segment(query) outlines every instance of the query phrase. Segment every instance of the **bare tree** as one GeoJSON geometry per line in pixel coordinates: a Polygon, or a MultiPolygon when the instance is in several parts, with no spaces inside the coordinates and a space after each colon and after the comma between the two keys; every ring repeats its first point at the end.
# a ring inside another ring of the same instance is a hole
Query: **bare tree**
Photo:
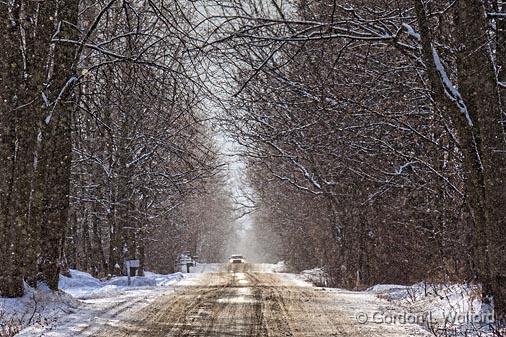
{"type": "Polygon", "coordinates": [[[2,86],[2,100],[7,103],[3,105],[2,117],[6,133],[2,135],[3,151],[2,156],[8,159],[8,165],[2,173],[2,180],[8,182],[2,189],[2,226],[5,240],[2,255],[8,270],[1,286],[1,294],[7,296],[20,296],[23,291],[22,281],[24,277],[31,282],[44,281],[53,289],[57,289],[58,267],[68,206],[68,192],[70,153],[70,116],[76,104],[72,89],[76,80],[75,73],[77,48],[54,43],[51,38],[56,34],[70,38],[76,35],[75,26],[77,21],[78,1],[35,2],[13,1],[2,4],[2,24],[9,33],[2,36],[1,47],[8,49],[2,56],[2,73],[7,74],[2,86]]]}
{"type": "Polygon", "coordinates": [[[366,283],[378,280],[369,272],[371,253],[378,254],[380,264],[389,268],[399,267],[395,281],[407,282],[426,277],[442,265],[441,277],[476,277],[484,286],[484,296],[494,295],[498,314],[504,310],[504,265],[499,256],[505,240],[498,233],[504,222],[504,116],[499,93],[502,89],[501,72],[501,38],[486,17],[502,25],[499,4],[493,2],[489,13],[481,1],[442,3],[416,0],[387,4],[377,1],[354,1],[344,5],[334,1],[320,3],[296,2],[230,2],[208,20],[215,24],[215,37],[204,45],[209,54],[225,55],[230,62],[224,68],[236,79],[235,96],[240,99],[231,102],[226,124],[246,148],[245,155],[260,161],[267,171],[296,190],[318,196],[326,196],[332,206],[329,210],[332,219],[328,224],[334,231],[338,253],[336,270],[342,270],[348,280],[356,274],[366,283]],[[401,257],[389,248],[388,242],[400,247],[401,257]],[[414,260],[405,259],[420,250],[425,253],[414,260]],[[471,247],[466,253],[461,252],[457,242],[471,247]],[[381,218],[373,223],[369,220],[379,214],[381,218]],[[447,252],[459,257],[452,262],[447,252]],[[420,241],[414,233],[420,233],[425,240],[420,241]],[[372,243],[377,249],[366,253],[372,243]],[[466,223],[471,223],[473,230],[468,232],[466,223]],[[435,193],[439,196],[438,201],[430,197],[435,193]]]}

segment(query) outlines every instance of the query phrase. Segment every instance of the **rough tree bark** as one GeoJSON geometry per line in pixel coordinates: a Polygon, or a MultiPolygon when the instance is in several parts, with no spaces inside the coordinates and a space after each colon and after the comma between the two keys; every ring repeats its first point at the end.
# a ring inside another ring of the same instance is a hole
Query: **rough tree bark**
{"type": "Polygon", "coordinates": [[[2,5],[2,24],[8,30],[0,39],[6,58],[2,57],[2,72],[10,77],[1,90],[4,102],[10,102],[2,106],[2,114],[6,113],[6,126],[2,128],[11,132],[5,136],[5,156],[11,163],[11,173],[2,170],[1,180],[10,182],[7,193],[2,192],[3,224],[9,224],[6,241],[8,258],[5,262],[8,266],[7,281],[0,284],[1,293],[5,296],[20,296],[23,292],[23,278],[34,285],[37,280],[47,282],[52,289],[57,289],[59,269],[53,267],[58,265],[67,219],[64,209],[68,209],[68,192],[66,188],[69,182],[68,170],[70,162],[70,131],[69,112],[75,107],[75,102],[63,103],[72,86],[67,84],[70,69],[75,59],[75,46],[54,45],[50,40],[57,30],[69,39],[70,26],[77,23],[78,0],[44,2],[24,1],[13,1],[2,5]]]}
{"type": "Polygon", "coordinates": [[[494,295],[495,309],[498,314],[506,313],[506,271],[504,259],[500,247],[505,240],[497,240],[497,236],[504,239],[503,230],[506,225],[506,209],[503,204],[506,199],[506,148],[503,124],[501,123],[502,113],[494,64],[492,58],[487,31],[487,22],[483,3],[478,0],[459,1],[456,19],[456,26],[458,34],[458,40],[460,48],[457,61],[458,65],[458,76],[460,91],[469,111],[473,111],[476,128],[479,133],[478,144],[482,167],[484,196],[485,232],[487,236],[487,249],[489,253],[489,266],[482,266],[485,295],[494,295]]]}
{"type": "Polygon", "coordinates": [[[423,56],[436,105],[454,124],[459,136],[460,148],[464,157],[464,173],[467,204],[474,228],[474,234],[472,251],[475,271],[479,280],[483,285],[483,296],[495,295],[496,313],[501,314],[506,309],[506,284],[505,269],[500,254],[499,246],[505,241],[496,237],[502,237],[500,228],[504,228],[506,217],[504,203],[506,190],[505,181],[506,170],[504,132],[501,122],[501,108],[495,72],[487,35],[487,23],[483,4],[480,0],[458,1],[455,16],[455,27],[457,34],[458,51],[457,56],[457,68],[458,89],[449,87],[448,80],[434,45],[422,0],[414,0],[421,37],[423,56]],[[454,89],[459,91],[456,95],[454,89]]]}
{"type": "Polygon", "coordinates": [[[34,169],[37,164],[37,134],[40,115],[40,94],[46,75],[46,67],[52,29],[52,25],[50,20],[51,4],[42,5],[34,2],[14,1],[4,5],[9,13],[9,20],[10,28],[15,32],[6,38],[13,39],[5,44],[12,43],[13,50],[20,51],[11,62],[12,78],[7,84],[12,87],[14,96],[10,97],[12,105],[6,106],[13,115],[11,120],[14,131],[14,140],[12,169],[10,198],[8,198],[6,222],[11,227],[6,242],[9,247],[7,262],[11,271],[9,276],[12,280],[12,284],[2,285],[3,289],[2,293],[6,296],[19,296],[23,293],[22,278],[34,281],[36,272],[37,236],[37,228],[32,224],[33,189],[34,169]]]}
{"type": "Polygon", "coordinates": [[[14,233],[14,228],[10,217],[12,213],[9,210],[12,205],[12,197],[15,174],[14,167],[16,160],[15,152],[16,148],[16,127],[15,108],[20,100],[17,84],[21,82],[22,62],[22,55],[18,44],[20,19],[19,18],[20,4],[16,2],[12,4],[0,4],[0,23],[1,27],[0,40],[0,117],[2,121],[0,125],[0,155],[2,159],[2,165],[0,165],[0,246],[0,262],[4,269],[0,276],[0,296],[19,296],[22,292],[22,277],[15,271],[11,257],[12,247],[11,243],[14,233]]]}

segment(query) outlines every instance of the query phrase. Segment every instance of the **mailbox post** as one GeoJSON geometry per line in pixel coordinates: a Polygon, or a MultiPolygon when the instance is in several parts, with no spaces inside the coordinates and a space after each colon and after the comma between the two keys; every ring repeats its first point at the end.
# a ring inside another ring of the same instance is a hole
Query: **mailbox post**
{"type": "Polygon", "coordinates": [[[185,272],[185,268],[186,269],[186,273],[190,273],[190,267],[196,266],[195,265],[195,263],[191,256],[189,252],[184,252],[179,256],[178,261],[176,264],[181,271],[181,272],[185,272]]]}
{"type": "Polygon", "coordinates": [[[140,260],[129,260],[125,261],[125,266],[127,270],[127,275],[128,279],[127,283],[129,287],[131,284],[131,268],[139,268],[140,266],[140,260]]]}

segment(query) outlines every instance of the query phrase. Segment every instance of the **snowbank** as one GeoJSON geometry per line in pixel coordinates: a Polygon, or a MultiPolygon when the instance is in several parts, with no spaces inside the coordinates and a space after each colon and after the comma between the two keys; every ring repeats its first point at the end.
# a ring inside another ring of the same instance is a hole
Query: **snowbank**
{"type": "Polygon", "coordinates": [[[250,270],[254,272],[271,273],[282,273],[286,271],[287,269],[284,261],[280,261],[275,264],[269,263],[255,263],[250,265],[250,270]]]}
{"type": "Polygon", "coordinates": [[[282,273],[287,271],[287,267],[284,261],[280,261],[273,265],[272,266],[272,270],[270,270],[274,273],[282,273]]]}
{"type": "Polygon", "coordinates": [[[322,268],[312,268],[314,269],[306,270],[302,271],[301,274],[304,280],[318,286],[326,287],[329,283],[328,280],[328,276],[324,271],[322,268]]]}
{"type": "Polygon", "coordinates": [[[411,314],[425,318],[423,322],[418,322],[436,335],[488,336],[492,336],[491,329],[494,325],[491,307],[482,303],[480,286],[467,284],[429,284],[422,282],[411,286],[395,285],[377,285],[368,289],[367,291],[387,300],[411,314]]]}
{"type": "Polygon", "coordinates": [[[101,286],[101,281],[95,278],[88,273],[76,270],[70,270],[70,276],[66,276],[60,275],[59,284],[59,289],[80,288],[87,288],[85,287],[93,288],[101,286]]]}
{"type": "Polygon", "coordinates": [[[0,337],[12,336],[17,332],[28,326],[44,326],[53,324],[56,320],[75,311],[81,304],[80,300],[110,299],[123,295],[131,294],[134,296],[144,289],[155,289],[159,287],[168,287],[183,279],[184,275],[179,273],[164,275],[146,272],[144,277],[132,277],[130,287],[127,277],[114,277],[109,280],[98,280],[88,273],[71,269],[68,276],[61,275],[59,281],[60,292],[52,292],[43,284],[36,289],[25,285],[25,295],[21,298],[9,299],[0,297],[0,337]]]}
{"type": "Polygon", "coordinates": [[[196,266],[190,267],[190,273],[194,274],[195,273],[202,273],[219,272],[223,270],[223,263],[197,263],[197,265],[196,266]]]}
{"type": "Polygon", "coordinates": [[[131,277],[131,283],[128,287],[128,279],[126,276],[114,277],[109,280],[102,281],[95,278],[88,273],[75,270],[70,270],[70,277],[60,275],[59,287],[64,291],[79,299],[104,298],[117,296],[127,291],[133,290],[137,288],[146,287],[160,287],[169,286],[183,279],[184,275],[181,273],[177,273],[165,275],[148,272],[145,272],[145,276],[139,276],[131,277]]]}
{"type": "Polygon", "coordinates": [[[0,336],[12,336],[27,326],[32,325],[46,325],[52,323],[60,316],[72,313],[79,305],[79,301],[63,291],[55,292],[50,291],[47,286],[41,285],[36,289],[32,288],[25,284],[25,293],[23,297],[19,298],[0,298],[0,336]]]}
{"type": "Polygon", "coordinates": [[[379,284],[367,289],[367,291],[373,293],[377,294],[381,297],[387,297],[388,300],[401,300],[409,297],[410,287],[402,285],[384,284],[379,284]]]}

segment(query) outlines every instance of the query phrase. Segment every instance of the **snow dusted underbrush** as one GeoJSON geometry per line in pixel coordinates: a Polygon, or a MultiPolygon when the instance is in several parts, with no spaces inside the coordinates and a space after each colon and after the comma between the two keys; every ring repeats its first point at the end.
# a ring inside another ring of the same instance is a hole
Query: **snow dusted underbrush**
{"type": "Polygon", "coordinates": [[[70,295],[62,291],[56,293],[49,290],[46,286],[42,285],[35,289],[25,285],[25,293],[23,297],[14,299],[0,298],[0,337],[9,337],[14,335],[26,326],[37,325],[41,326],[50,324],[56,320],[60,316],[71,313],[78,307],[79,301],[74,298],[70,295]]]}
{"type": "MultiPolygon", "coordinates": [[[[404,324],[412,322],[422,325],[433,335],[439,337],[458,337],[462,336],[491,337],[506,337],[506,326],[499,326],[493,320],[493,310],[491,306],[482,303],[480,286],[467,284],[430,284],[422,282],[409,286],[380,284],[365,290],[381,298],[387,300],[393,304],[388,311],[379,313],[369,319],[379,324],[404,324]]],[[[329,278],[321,267],[300,272],[300,278],[305,281],[321,287],[327,287],[329,283],[329,278]]]]}
{"type": "Polygon", "coordinates": [[[117,277],[104,281],[97,279],[87,273],[71,269],[69,276],[60,276],[59,286],[60,291],[52,292],[44,285],[40,285],[37,290],[25,285],[25,295],[21,298],[9,299],[0,297],[0,337],[9,337],[29,326],[37,326],[42,327],[50,325],[63,316],[74,312],[82,304],[81,300],[108,298],[138,292],[144,289],[169,286],[179,281],[184,277],[182,273],[163,275],[148,272],[142,277],[131,277],[131,286],[128,286],[128,277],[117,277]]]}
{"type": "Polygon", "coordinates": [[[374,293],[379,297],[387,300],[406,312],[400,313],[389,313],[389,319],[413,320],[426,327],[434,336],[506,336],[506,330],[500,329],[493,321],[493,313],[491,307],[482,303],[480,287],[476,285],[462,284],[445,285],[441,284],[428,284],[423,282],[411,286],[391,285],[376,285],[366,291],[374,293]]]}
{"type": "Polygon", "coordinates": [[[324,271],[322,268],[314,268],[309,270],[305,270],[300,273],[304,281],[308,282],[320,287],[327,287],[329,283],[328,276],[324,271]]]}

